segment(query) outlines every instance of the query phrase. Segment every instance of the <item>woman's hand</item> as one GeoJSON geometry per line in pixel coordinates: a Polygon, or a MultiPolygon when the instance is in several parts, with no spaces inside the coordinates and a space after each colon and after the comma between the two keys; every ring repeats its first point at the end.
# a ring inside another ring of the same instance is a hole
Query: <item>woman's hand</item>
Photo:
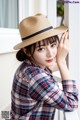
{"type": "Polygon", "coordinates": [[[68,36],[68,32],[65,32],[61,37],[60,42],[58,46],[56,59],[57,63],[64,62],[66,61],[66,58],[68,54],[69,50],[69,43],[68,36]]]}
{"type": "Polygon", "coordinates": [[[66,58],[68,54],[69,50],[69,43],[68,36],[68,32],[65,32],[61,37],[60,42],[58,46],[58,49],[56,59],[57,64],[61,75],[62,80],[70,80],[71,78],[68,68],[66,62],[66,58]]]}

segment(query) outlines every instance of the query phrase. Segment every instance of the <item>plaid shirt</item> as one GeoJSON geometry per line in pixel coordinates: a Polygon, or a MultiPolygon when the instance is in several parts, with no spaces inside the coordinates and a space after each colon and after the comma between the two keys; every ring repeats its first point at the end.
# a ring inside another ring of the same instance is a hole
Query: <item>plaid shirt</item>
{"type": "Polygon", "coordinates": [[[55,108],[67,111],[72,111],[73,109],[78,107],[78,95],[76,85],[74,80],[63,80],[62,82],[63,90],[60,89],[57,83],[54,79],[53,76],[47,68],[44,69],[44,70],[39,67],[38,65],[30,63],[31,62],[26,60],[20,65],[16,72],[14,77],[12,89],[11,93],[12,97],[11,108],[11,120],[54,120],[55,110],[55,108]]]}

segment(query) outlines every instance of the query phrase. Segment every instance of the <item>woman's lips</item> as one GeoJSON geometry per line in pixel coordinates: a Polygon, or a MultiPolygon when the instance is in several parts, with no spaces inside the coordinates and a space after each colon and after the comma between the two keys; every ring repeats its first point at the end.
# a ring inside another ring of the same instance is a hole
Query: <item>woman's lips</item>
{"type": "Polygon", "coordinates": [[[45,61],[49,62],[52,62],[54,60],[52,59],[50,59],[45,61]]]}

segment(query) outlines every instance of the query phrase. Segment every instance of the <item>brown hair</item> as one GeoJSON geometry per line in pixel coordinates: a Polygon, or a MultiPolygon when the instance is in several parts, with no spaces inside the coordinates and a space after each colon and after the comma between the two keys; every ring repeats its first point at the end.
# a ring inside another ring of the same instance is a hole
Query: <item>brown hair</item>
{"type": "Polygon", "coordinates": [[[17,60],[22,61],[27,60],[25,59],[32,60],[33,55],[37,45],[40,47],[42,42],[44,45],[48,45],[50,43],[51,45],[51,43],[59,41],[59,39],[57,35],[56,36],[50,37],[41,41],[38,42],[30,45],[26,47],[24,47],[25,51],[26,49],[26,54],[23,49],[24,48],[20,49],[17,53],[16,56],[17,60]]]}

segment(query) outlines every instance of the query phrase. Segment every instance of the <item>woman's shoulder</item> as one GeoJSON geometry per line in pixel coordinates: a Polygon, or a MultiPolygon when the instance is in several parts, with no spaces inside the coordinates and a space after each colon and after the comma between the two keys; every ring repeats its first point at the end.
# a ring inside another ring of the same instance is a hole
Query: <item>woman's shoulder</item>
{"type": "Polygon", "coordinates": [[[27,64],[25,61],[21,64],[20,65],[17,70],[18,71],[23,74],[29,75],[33,75],[44,72],[39,66],[31,65],[33,64],[27,64]]]}

